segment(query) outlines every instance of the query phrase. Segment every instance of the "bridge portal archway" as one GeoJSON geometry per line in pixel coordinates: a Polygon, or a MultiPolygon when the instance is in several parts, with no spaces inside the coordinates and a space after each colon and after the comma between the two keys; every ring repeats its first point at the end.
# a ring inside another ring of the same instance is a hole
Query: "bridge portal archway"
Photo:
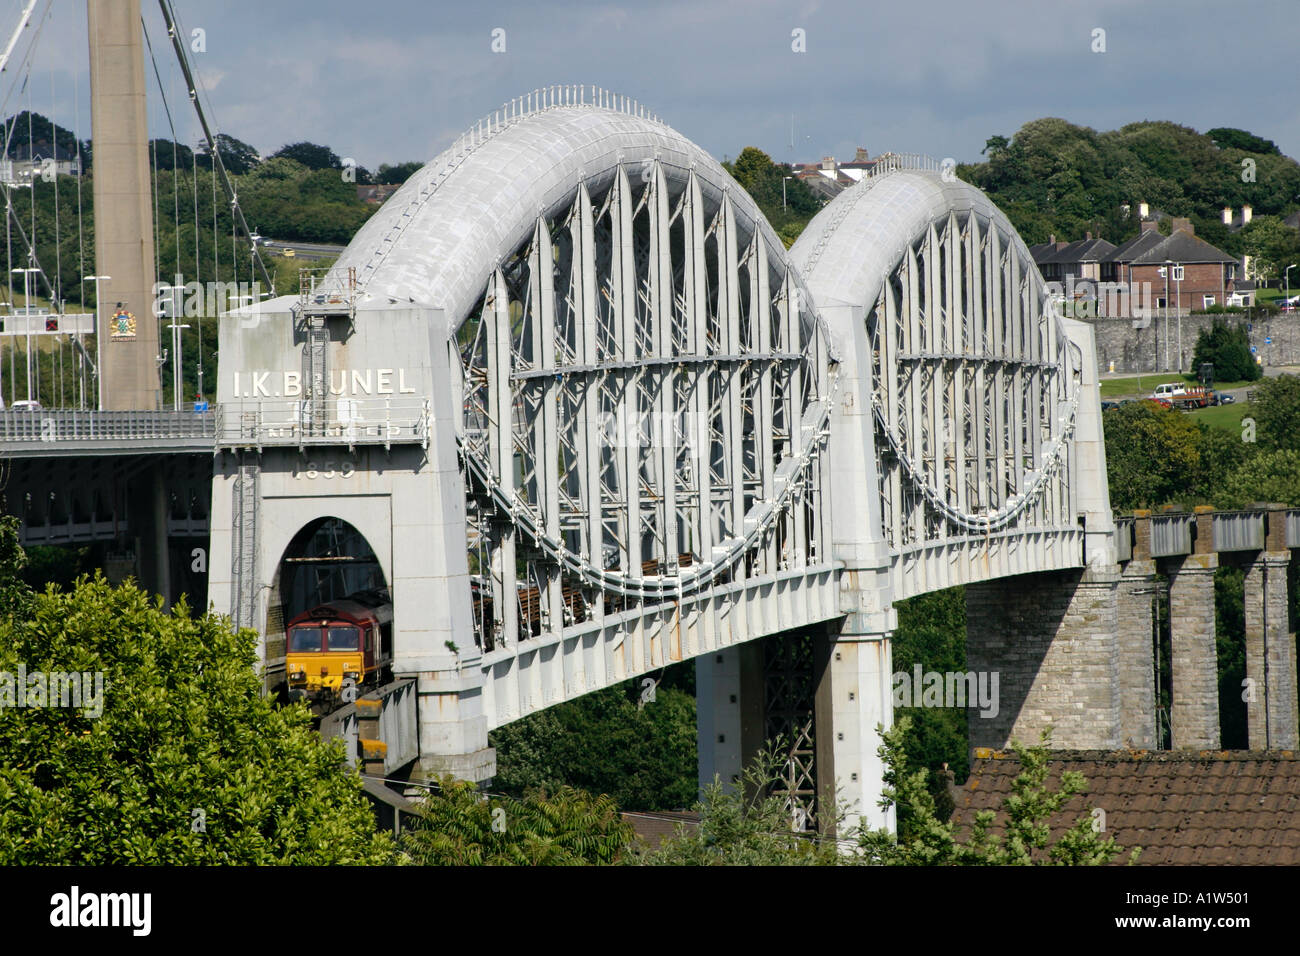
{"type": "Polygon", "coordinates": [[[344,598],[359,591],[387,587],[388,582],[378,557],[364,534],[346,520],[333,516],[315,518],[296,533],[281,555],[272,580],[271,614],[280,607],[282,624],[317,605],[344,598]]]}

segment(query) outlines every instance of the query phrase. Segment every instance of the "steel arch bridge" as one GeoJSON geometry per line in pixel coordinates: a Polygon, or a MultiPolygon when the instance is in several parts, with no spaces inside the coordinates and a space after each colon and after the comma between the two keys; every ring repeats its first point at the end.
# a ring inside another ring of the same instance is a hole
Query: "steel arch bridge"
{"type": "Polygon", "coordinates": [[[213,490],[212,600],[265,633],[265,664],[274,667],[285,618],[276,562],[305,524],[332,514],[370,541],[396,607],[396,671],[420,677],[420,750],[431,766],[481,780],[493,772],[486,731],[564,700],[694,657],[701,665],[701,771],[734,767],[756,732],[735,710],[740,683],[756,681],[734,650],[772,635],[803,633],[804,651],[774,650],[767,696],[782,698],[783,728],[795,740],[786,787],[794,800],[820,772],[861,778],[863,812],[873,815],[875,723],[890,723],[888,638],[895,600],[952,584],[1113,560],[1090,331],[1057,315],[1022,240],[987,198],[920,158],[894,156],[825,208],[788,252],[748,196],[706,152],[624,97],[576,85],[536,91],[487,117],[409,180],[368,221],[329,272],[301,295],[232,315],[222,326],[221,356],[239,369],[283,369],[285,397],[222,378],[222,409],[239,409],[239,435],[224,439],[213,490]],[[812,739],[811,671],[841,668],[852,715],[836,717],[836,745],[812,739]],[[346,396],[366,368],[413,385],[411,400],[346,396]],[[301,456],[334,448],[365,481],[345,487],[346,468],[302,471],[301,456]],[[830,626],[836,648],[830,665],[806,635],[830,626]]]}

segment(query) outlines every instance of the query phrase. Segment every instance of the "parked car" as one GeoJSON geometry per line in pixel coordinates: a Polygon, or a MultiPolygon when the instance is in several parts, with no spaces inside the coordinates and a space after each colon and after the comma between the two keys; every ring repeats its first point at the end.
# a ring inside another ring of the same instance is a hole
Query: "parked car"
{"type": "Polygon", "coordinates": [[[1173,396],[1182,394],[1186,390],[1187,386],[1181,382],[1159,384],[1152,393],[1151,398],[1156,400],[1165,399],[1171,399],[1173,396]]]}
{"type": "Polygon", "coordinates": [[[19,400],[12,403],[11,410],[18,411],[37,411],[42,410],[42,406],[40,402],[36,400],[19,400]]]}
{"type": "Polygon", "coordinates": [[[1102,411],[1120,408],[1120,402],[1113,400],[1101,400],[1101,407],[1102,411]]]}

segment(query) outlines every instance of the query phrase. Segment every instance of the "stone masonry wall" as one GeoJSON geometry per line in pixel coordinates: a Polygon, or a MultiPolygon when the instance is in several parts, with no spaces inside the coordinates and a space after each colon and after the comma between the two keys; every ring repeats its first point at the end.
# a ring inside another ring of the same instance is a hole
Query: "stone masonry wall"
{"type": "MultiPolygon", "coordinates": [[[[1134,328],[1131,318],[1098,318],[1086,319],[1093,327],[1096,338],[1099,372],[1109,372],[1109,362],[1115,362],[1115,372],[1143,373],[1165,370],[1165,319],[1157,315],[1146,328],[1134,328]]],[[[1265,364],[1271,366],[1300,364],[1300,314],[1291,313],[1266,319],[1254,317],[1249,337],[1265,364]],[[1265,345],[1267,337],[1272,337],[1272,345],[1265,345]]],[[[1182,319],[1183,371],[1189,371],[1199,331],[1210,327],[1216,317],[1232,323],[1246,321],[1244,315],[1226,314],[1222,315],[1184,315],[1182,319]]],[[[1177,364],[1178,323],[1172,312],[1169,318],[1169,355],[1171,364],[1177,364]]]]}
{"type": "Polygon", "coordinates": [[[1118,591],[1118,606],[1121,712],[1121,744],[1136,749],[1156,749],[1154,653],[1152,609],[1155,584],[1155,563],[1150,560],[1134,559],[1125,565],[1118,591]]]}
{"type": "Polygon", "coordinates": [[[1171,569],[1169,593],[1172,660],[1171,744],[1174,749],[1187,750],[1219,749],[1221,740],[1219,723],[1214,578],[1218,563],[1216,554],[1189,554],[1171,569]]]}
{"type": "Polygon", "coordinates": [[[1121,708],[1117,596],[1118,568],[1032,573],[967,586],[967,665],[969,670],[996,672],[999,676],[999,709],[995,717],[982,717],[978,710],[967,710],[971,747],[1006,748],[1013,738],[1025,744],[1037,744],[1042,728],[1053,726],[1053,748],[1110,749],[1120,746],[1121,708]]]}

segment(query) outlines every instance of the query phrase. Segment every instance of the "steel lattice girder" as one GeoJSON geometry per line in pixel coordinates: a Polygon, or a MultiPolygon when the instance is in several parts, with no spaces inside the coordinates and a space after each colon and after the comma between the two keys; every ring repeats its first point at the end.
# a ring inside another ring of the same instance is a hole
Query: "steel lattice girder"
{"type": "Polygon", "coordinates": [[[464,386],[463,454],[476,504],[466,510],[481,610],[490,598],[493,624],[483,646],[507,645],[573,620],[579,604],[589,618],[605,613],[605,604],[667,600],[714,583],[808,563],[825,531],[817,498],[831,383],[822,332],[799,281],[770,250],[762,230],[738,219],[729,195],[710,203],[693,172],[677,177],[656,162],[632,178],[621,168],[601,196],[580,185],[566,210],[537,220],[532,236],[495,270],[480,301],[458,332],[464,386]]]}
{"type": "Polygon", "coordinates": [[[900,260],[894,274],[898,281],[884,282],[868,325],[877,370],[873,394],[879,439],[891,451],[883,484],[911,483],[925,503],[928,538],[944,524],[955,534],[998,530],[1023,522],[1036,523],[1038,506],[1058,499],[1051,484],[1067,482],[1065,446],[1075,418],[1080,370],[1077,352],[1030,279],[1032,267],[996,226],[970,212],[962,223],[953,211],[942,222],[932,222],[900,260]],[[988,432],[988,415],[968,412],[988,400],[995,407],[993,428],[1000,440],[991,448],[986,440],[967,445],[972,428],[988,432]],[[968,401],[967,376],[974,373],[976,403],[968,401]],[[978,269],[972,252],[977,246],[985,251],[978,269]],[[1002,489],[990,484],[991,474],[1006,482],[1002,489]],[[964,414],[960,423],[952,420],[958,406],[964,414]]]}

